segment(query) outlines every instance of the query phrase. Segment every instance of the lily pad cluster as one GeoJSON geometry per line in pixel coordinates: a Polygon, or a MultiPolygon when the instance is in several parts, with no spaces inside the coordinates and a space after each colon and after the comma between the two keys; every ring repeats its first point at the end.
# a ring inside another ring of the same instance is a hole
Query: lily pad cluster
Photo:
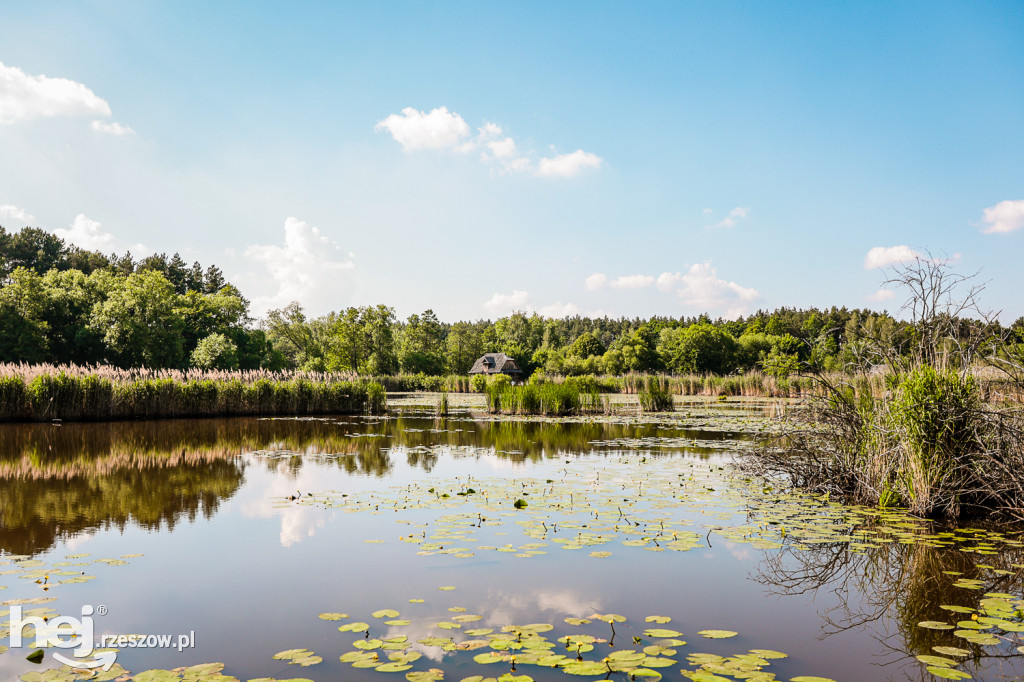
{"type": "MultiPolygon", "coordinates": [[[[635,628],[620,614],[593,614],[586,618],[565,616],[560,635],[554,623],[509,624],[498,627],[463,627],[481,619],[480,615],[462,613],[448,621],[435,622],[433,628],[447,632],[413,638],[395,625],[398,612],[388,609],[372,613],[374,619],[389,618],[382,628],[363,621],[353,621],[337,628],[342,633],[362,633],[363,637],[352,642],[353,650],[342,653],[338,659],[354,668],[369,669],[382,673],[404,673],[407,682],[437,682],[445,678],[445,669],[437,666],[440,661],[456,664],[472,662],[485,667],[480,674],[462,678],[460,682],[533,682],[532,669],[546,668],[581,677],[629,680],[647,679],[654,681],[673,671],[698,682],[744,679],[765,682],[777,679],[774,673],[767,670],[773,660],[787,657],[784,653],[758,648],[730,657],[707,653],[679,653],[687,644],[681,631],[664,627],[643,627],[650,624],[664,625],[672,620],[668,616],[652,615],[635,628]],[[616,648],[615,637],[631,632],[634,648],[616,648]],[[610,626],[602,633],[599,622],[610,626]],[[577,628],[566,632],[565,625],[577,628]]],[[[696,633],[710,640],[735,637],[737,632],[708,629],[696,633]]],[[[828,678],[804,676],[794,680],[829,682],[828,678]]]]}

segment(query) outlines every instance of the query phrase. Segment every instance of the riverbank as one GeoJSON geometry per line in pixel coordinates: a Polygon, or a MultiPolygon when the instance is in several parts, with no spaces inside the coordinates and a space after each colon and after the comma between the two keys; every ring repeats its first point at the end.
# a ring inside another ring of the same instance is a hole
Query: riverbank
{"type": "Polygon", "coordinates": [[[316,378],[301,376],[266,376],[259,373],[163,373],[159,376],[110,371],[107,375],[58,371],[52,373],[8,372],[0,378],[0,422],[61,421],[93,421],[167,418],[380,413],[386,410],[386,392],[380,384],[371,381],[340,379],[326,375],[316,378]]]}

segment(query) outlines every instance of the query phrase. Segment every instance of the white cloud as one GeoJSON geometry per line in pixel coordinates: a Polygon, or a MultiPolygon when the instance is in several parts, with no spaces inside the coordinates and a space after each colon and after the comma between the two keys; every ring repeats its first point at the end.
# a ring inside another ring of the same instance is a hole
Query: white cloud
{"type": "Polygon", "coordinates": [[[750,207],[736,207],[730,211],[726,218],[713,225],[709,226],[711,229],[722,228],[727,228],[735,226],[738,220],[744,219],[750,212],[750,207]]]}
{"type": "Polygon", "coordinates": [[[607,284],[607,276],[603,273],[594,273],[587,277],[584,281],[586,289],[590,291],[596,291],[601,289],[607,284]]]}
{"type": "Polygon", "coordinates": [[[537,312],[544,317],[557,319],[574,316],[579,314],[580,310],[578,306],[572,303],[565,303],[557,302],[553,304],[539,308],[537,312]]]}
{"type": "Polygon", "coordinates": [[[544,317],[553,318],[561,318],[579,314],[581,309],[575,304],[558,302],[538,308],[530,303],[530,294],[523,290],[514,290],[509,294],[496,293],[482,305],[489,314],[500,317],[508,315],[515,312],[536,313],[544,317]]]}
{"type": "Polygon", "coordinates": [[[896,264],[915,260],[921,255],[906,245],[899,245],[890,247],[874,247],[867,253],[864,263],[864,268],[869,269],[884,268],[896,264]]]}
{"type": "Polygon", "coordinates": [[[874,293],[866,297],[867,300],[877,302],[886,301],[892,299],[895,294],[893,291],[887,289],[881,288],[874,293]]]}
{"type": "Polygon", "coordinates": [[[8,124],[40,117],[89,115],[96,116],[111,116],[109,104],[83,84],[64,78],[52,78],[44,75],[32,76],[16,67],[6,66],[0,61],[0,123],[8,124]]]}
{"type": "Polygon", "coordinates": [[[530,296],[527,291],[519,290],[513,290],[512,294],[506,294],[496,293],[487,301],[483,305],[485,310],[494,315],[502,315],[521,310],[527,310],[530,296]]]}
{"type": "Polygon", "coordinates": [[[537,175],[544,176],[573,177],[586,168],[599,168],[603,160],[594,154],[578,149],[576,151],[566,154],[558,155],[554,157],[540,159],[537,169],[537,175]]]}
{"type": "Polygon", "coordinates": [[[674,273],[664,272],[659,275],[656,281],[657,288],[662,291],[668,292],[675,288],[683,279],[683,274],[678,272],[674,273]]]}
{"type": "Polygon", "coordinates": [[[702,208],[702,213],[706,215],[709,215],[713,213],[713,209],[709,208],[704,208],[703,210],[702,208]]]}
{"type": "Polygon", "coordinates": [[[463,139],[470,135],[470,128],[460,115],[448,111],[447,107],[443,106],[434,109],[428,114],[411,107],[403,108],[401,115],[392,114],[376,124],[376,130],[387,130],[397,142],[407,151],[426,149],[453,149],[459,146],[463,139]]]}
{"type": "Polygon", "coordinates": [[[114,235],[103,229],[100,222],[93,220],[82,214],[77,214],[69,229],[55,229],[54,234],[65,241],[87,250],[95,250],[103,252],[109,252],[114,250],[115,240],[114,235]]]}
{"type": "Polygon", "coordinates": [[[97,132],[119,136],[130,135],[136,133],[133,129],[116,122],[106,123],[99,120],[93,120],[90,125],[91,129],[97,132]]]}
{"type": "Polygon", "coordinates": [[[254,312],[262,313],[272,308],[280,307],[297,300],[309,309],[329,309],[337,307],[339,293],[338,276],[354,268],[353,253],[343,254],[337,244],[320,233],[319,229],[292,216],[285,220],[285,245],[249,245],[243,255],[266,268],[276,290],[272,294],[253,297],[254,312]]]}
{"type": "Polygon", "coordinates": [[[719,278],[716,269],[708,262],[693,265],[680,278],[681,287],[677,289],[677,294],[689,305],[702,311],[713,312],[724,312],[727,317],[736,317],[747,312],[749,304],[760,299],[761,295],[755,289],[742,286],[735,282],[719,278]]]}
{"type": "Polygon", "coordinates": [[[1019,229],[1024,228],[1024,200],[1005,200],[991,207],[983,209],[983,221],[988,224],[982,231],[987,234],[1012,232],[1019,229]]]}
{"type": "Polygon", "coordinates": [[[0,207],[0,221],[5,220],[13,220],[25,226],[29,225],[35,221],[35,217],[28,213],[20,207],[9,204],[2,204],[0,207]]]}
{"type": "Polygon", "coordinates": [[[595,155],[580,150],[567,154],[541,159],[534,169],[531,152],[521,150],[514,138],[509,135],[497,124],[488,122],[479,128],[476,136],[471,136],[470,127],[460,115],[443,106],[426,113],[411,107],[404,108],[400,114],[392,114],[376,124],[375,129],[387,131],[407,151],[430,149],[467,153],[479,149],[481,161],[505,173],[533,171],[536,175],[570,177],[576,175],[584,168],[601,166],[602,160],[595,155]]]}
{"type": "Polygon", "coordinates": [[[623,289],[634,289],[643,288],[651,286],[655,283],[655,278],[652,276],[640,274],[635,275],[621,276],[612,281],[610,285],[612,288],[623,289]]]}

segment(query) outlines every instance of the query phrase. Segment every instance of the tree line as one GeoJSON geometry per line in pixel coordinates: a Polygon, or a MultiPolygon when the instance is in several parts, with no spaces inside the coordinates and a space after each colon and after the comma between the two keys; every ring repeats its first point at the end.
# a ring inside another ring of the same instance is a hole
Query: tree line
{"type": "MultiPolygon", "coordinates": [[[[141,259],[80,249],[39,228],[26,228],[12,234],[0,227],[0,362],[108,364],[120,367],[252,369],[294,369],[380,375],[407,373],[433,375],[466,374],[480,354],[504,351],[527,373],[541,371],[550,375],[616,374],[642,372],[737,374],[755,369],[783,376],[806,364],[832,371],[880,363],[871,353],[879,337],[911,348],[916,329],[886,312],[832,307],[826,310],[781,308],[731,320],[708,317],[594,318],[575,316],[555,320],[520,311],[496,320],[442,322],[431,309],[399,321],[393,308],[385,305],[349,307],[317,317],[307,316],[299,302],[271,311],[260,321],[249,316],[249,303],[215,266],[188,265],[177,255],[160,254],[141,259]]],[[[960,334],[974,338],[979,334],[1024,348],[1023,317],[1010,326],[970,319],[956,320],[960,334]]]]}

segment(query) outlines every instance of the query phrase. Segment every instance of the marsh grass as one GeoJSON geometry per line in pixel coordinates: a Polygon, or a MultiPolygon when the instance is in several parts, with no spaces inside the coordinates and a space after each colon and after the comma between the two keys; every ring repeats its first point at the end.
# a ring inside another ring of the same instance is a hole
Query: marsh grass
{"type": "Polygon", "coordinates": [[[646,379],[645,386],[638,393],[640,405],[643,412],[664,412],[673,410],[673,402],[672,395],[668,388],[668,380],[662,377],[650,376],[646,379]]]}
{"type": "Polygon", "coordinates": [[[500,382],[487,387],[488,412],[505,414],[559,416],[575,414],[589,414],[604,413],[607,409],[606,401],[602,401],[600,395],[596,390],[586,390],[574,383],[559,383],[531,384],[514,386],[509,383],[500,382]]]}
{"type": "Polygon", "coordinates": [[[377,382],[359,380],[350,375],[306,373],[146,370],[122,370],[106,367],[0,365],[0,421],[90,420],[261,415],[300,415],[342,413],[379,413],[386,410],[386,391],[377,382]]]}

